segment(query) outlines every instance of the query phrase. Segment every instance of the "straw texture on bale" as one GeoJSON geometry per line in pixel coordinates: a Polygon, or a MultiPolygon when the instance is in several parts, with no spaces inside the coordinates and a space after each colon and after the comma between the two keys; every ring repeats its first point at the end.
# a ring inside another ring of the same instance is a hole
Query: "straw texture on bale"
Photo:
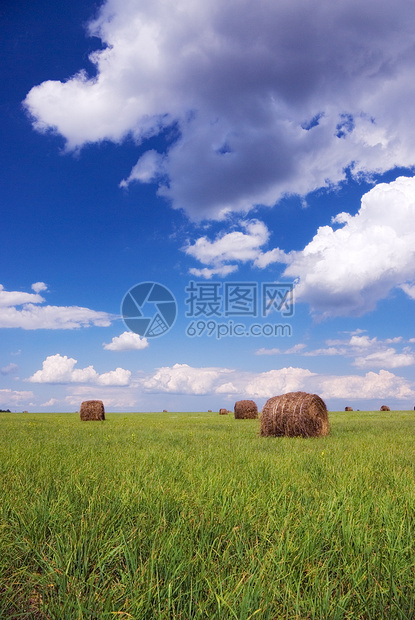
{"type": "Polygon", "coordinates": [[[80,417],[81,421],[94,421],[105,420],[105,411],[103,401],[99,400],[89,400],[81,402],[80,413],[80,417]]]}
{"type": "Polygon", "coordinates": [[[219,415],[226,415],[228,414],[228,410],[224,408],[221,408],[219,411],[219,415]]]}
{"type": "Polygon", "coordinates": [[[351,407],[345,407],[345,411],[353,411],[353,408],[351,407]]]}
{"type": "Polygon", "coordinates": [[[235,419],[254,419],[258,418],[258,410],[257,406],[255,402],[251,400],[240,400],[235,403],[234,408],[234,415],[235,419]]]}
{"type": "Polygon", "coordinates": [[[261,416],[261,436],[315,437],[328,435],[330,430],[327,408],[323,400],[317,394],[311,394],[299,391],[300,392],[291,392],[284,395],[272,397],[268,400],[263,408],[261,416]]]}
{"type": "Polygon", "coordinates": [[[390,411],[390,408],[388,406],[384,405],[382,405],[380,409],[380,411],[390,411]]]}

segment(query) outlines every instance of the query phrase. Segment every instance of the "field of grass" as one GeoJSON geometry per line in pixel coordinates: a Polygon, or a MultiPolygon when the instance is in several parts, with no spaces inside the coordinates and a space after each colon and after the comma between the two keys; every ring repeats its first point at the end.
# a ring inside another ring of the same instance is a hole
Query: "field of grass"
{"type": "Polygon", "coordinates": [[[108,414],[106,422],[81,422],[76,414],[0,414],[0,619],[66,620],[153,619],[211,620],[414,619],[415,613],[415,412],[330,412],[331,435],[316,439],[260,438],[258,420],[240,420],[212,413],[108,414]]]}

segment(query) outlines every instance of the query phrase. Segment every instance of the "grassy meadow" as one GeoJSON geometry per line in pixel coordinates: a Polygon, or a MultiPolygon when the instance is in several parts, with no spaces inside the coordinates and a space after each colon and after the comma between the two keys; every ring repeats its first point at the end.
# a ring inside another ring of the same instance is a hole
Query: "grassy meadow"
{"type": "Polygon", "coordinates": [[[0,414],[0,619],[123,620],[198,620],[413,619],[415,615],[415,412],[330,412],[331,435],[315,439],[259,438],[259,422],[207,413],[108,414],[106,422],[80,422],[78,414],[0,414]]]}

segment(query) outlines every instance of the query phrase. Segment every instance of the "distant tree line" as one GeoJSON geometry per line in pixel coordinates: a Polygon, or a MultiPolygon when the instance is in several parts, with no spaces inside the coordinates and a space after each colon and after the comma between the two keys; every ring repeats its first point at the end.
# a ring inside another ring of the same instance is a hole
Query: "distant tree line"
{"type": "Polygon", "coordinates": [[[0,409],[0,412],[4,412],[11,413],[10,409],[5,409],[7,410],[0,409]]]}

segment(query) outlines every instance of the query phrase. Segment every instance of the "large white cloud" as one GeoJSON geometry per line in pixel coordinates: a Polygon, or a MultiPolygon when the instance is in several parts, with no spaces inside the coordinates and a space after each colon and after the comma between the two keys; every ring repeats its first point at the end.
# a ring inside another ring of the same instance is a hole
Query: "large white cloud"
{"type": "Polygon", "coordinates": [[[329,226],[320,227],[313,239],[301,252],[291,252],[284,275],[301,279],[295,289],[296,299],[310,304],[312,310],[327,316],[346,315],[360,315],[374,309],[378,301],[387,297],[393,288],[415,283],[415,178],[401,177],[389,184],[379,184],[363,196],[360,211],[354,216],[344,213],[338,214],[333,223],[342,225],[337,230],[329,226]]]}
{"type": "Polygon", "coordinates": [[[76,306],[61,306],[41,305],[45,300],[38,292],[47,290],[46,285],[42,282],[33,283],[32,288],[37,293],[29,293],[17,291],[7,291],[0,284],[0,328],[20,328],[28,330],[41,329],[73,329],[92,326],[109,326],[114,317],[106,312],[92,310],[88,308],[76,306]]]}
{"type": "Polygon", "coordinates": [[[122,183],[125,187],[134,181],[158,181],[161,193],[195,219],[221,217],[230,210],[246,211],[258,203],[272,205],[285,193],[305,194],[317,188],[339,182],[347,165],[356,174],[415,164],[415,121],[413,68],[415,61],[415,5],[407,0],[380,3],[375,0],[315,0],[312,4],[307,0],[264,0],[259,6],[250,0],[223,1],[178,0],[174,2],[134,0],[107,0],[88,32],[100,38],[106,48],[91,55],[97,73],[93,78],[81,71],[63,82],[49,80],[31,89],[24,102],[40,132],[51,129],[65,137],[69,150],[107,139],[120,143],[130,133],[138,141],[176,123],[178,137],[165,157],[145,154],[122,183]]]}
{"type": "Polygon", "coordinates": [[[58,354],[46,357],[42,364],[42,368],[34,373],[28,380],[33,383],[60,384],[78,383],[93,384],[109,386],[122,386],[130,384],[131,371],[120,368],[100,375],[95,370],[92,365],[84,368],[75,368],[78,360],[58,354]]]}

